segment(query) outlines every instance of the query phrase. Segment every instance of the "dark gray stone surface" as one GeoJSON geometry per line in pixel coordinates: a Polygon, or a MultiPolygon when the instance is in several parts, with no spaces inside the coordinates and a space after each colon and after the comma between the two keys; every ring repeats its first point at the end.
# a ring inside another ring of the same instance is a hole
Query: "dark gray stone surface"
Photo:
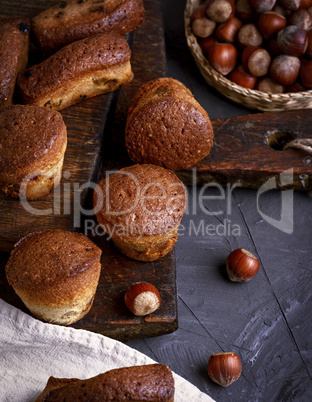
{"type": "MultiPolygon", "coordinates": [[[[188,187],[188,209],[181,223],[179,240],[176,246],[179,330],[169,335],[132,341],[128,345],[169,366],[174,371],[218,401],[312,401],[312,240],[311,195],[303,192],[281,192],[273,190],[261,193],[255,190],[236,188],[221,189],[217,184],[207,188],[188,187]],[[223,351],[234,351],[240,356],[243,368],[242,377],[227,389],[212,383],[207,374],[207,364],[211,354],[223,351]],[[260,261],[260,271],[254,279],[246,283],[234,283],[229,281],[225,268],[226,257],[233,249],[244,247],[256,255],[260,261]]],[[[184,35],[184,14],[185,0],[161,0],[166,32],[167,60],[168,75],[181,81],[190,89],[212,119],[255,113],[229,101],[206,84],[188,51],[184,35]]]]}

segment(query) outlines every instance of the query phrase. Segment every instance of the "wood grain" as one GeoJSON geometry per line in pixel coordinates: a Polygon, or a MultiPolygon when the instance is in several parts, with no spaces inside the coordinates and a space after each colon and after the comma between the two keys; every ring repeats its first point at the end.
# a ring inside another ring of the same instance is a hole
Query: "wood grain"
{"type": "Polygon", "coordinates": [[[294,110],[282,112],[270,112],[224,119],[218,119],[212,120],[215,138],[213,147],[209,155],[197,165],[196,170],[182,171],[178,172],[178,176],[188,184],[202,184],[216,182],[223,185],[234,184],[238,187],[259,188],[270,179],[276,180],[276,189],[290,188],[298,190],[312,191],[312,156],[305,151],[292,149],[286,150],[280,150],[282,143],[289,139],[312,138],[311,128],[312,124],[312,115],[311,110],[294,110]],[[281,181],[280,173],[292,169],[289,173],[289,180],[281,181]],[[273,141],[273,147],[268,144],[273,141]],[[276,136],[277,141],[271,139],[276,136]]]}
{"type": "MultiPolygon", "coordinates": [[[[98,226],[92,211],[92,188],[83,185],[90,182],[97,183],[107,170],[117,169],[132,164],[127,155],[123,142],[124,125],[130,101],[135,92],[145,82],[166,74],[164,35],[160,5],[153,1],[145,1],[146,17],[145,23],[128,38],[132,49],[131,63],[135,78],[131,84],[119,91],[90,99],[62,111],[68,131],[68,148],[65,155],[63,177],[60,186],[45,199],[29,203],[33,208],[52,212],[42,216],[30,214],[19,201],[0,196],[0,250],[8,252],[19,238],[32,231],[50,229],[55,227],[73,231],[78,230],[87,235],[102,248],[102,271],[98,288],[91,311],[82,319],[71,326],[101,333],[122,340],[159,335],[177,330],[177,315],[175,257],[174,250],[160,260],[150,263],[139,262],[123,256],[98,226]],[[123,296],[130,284],[139,281],[152,282],[159,290],[162,300],[161,308],[147,317],[135,317],[127,310],[123,301],[123,296]],[[82,207],[91,213],[81,213],[82,207]]],[[[39,0],[27,2],[2,0],[2,15],[15,15],[18,9],[20,14],[31,17],[56,2],[39,0]]],[[[8,253],[1,253],[0,262],[0,296],[6,301],[24,311],[28,311],[6,280],[4,269],[8,257],[8,253]]],[[[38,53],[33,49],[31,62],[39,59],[38,53]]]]}

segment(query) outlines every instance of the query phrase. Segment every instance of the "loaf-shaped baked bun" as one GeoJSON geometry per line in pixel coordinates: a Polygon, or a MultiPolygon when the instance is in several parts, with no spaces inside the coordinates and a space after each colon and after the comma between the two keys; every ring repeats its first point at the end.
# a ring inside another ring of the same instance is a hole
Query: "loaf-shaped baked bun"
{"type": "Polygon", "coordinates": [[[145,16],[145,12],[142,0],[71,0],[69,1],[63,1],[36,16],[32,20],[32,27],[36,41],[43,54],[48,55],[73,42],[95,34],[112,32],[123,35],[139,27],[144,20],[145,16]]]}
{"type": "Polygon", "coordinates": [[[45,388],[38,397],[35,402],[46,402],[75,401],[88,402],[129,401],[173,402],[175,389],[174,380],[171,370],[168,366],[161,364],[150,364],[148,365],[136,366],[114,369],[85,380],[75,379],[61,379],[50,377],[45,388]]]}
{"type": "Polygon", "coordinates": [[[184,185],[172,171],[155,165],[147,164],[141,165],[137,164],[120,170],[100,182],[94,192],[94,208],[98,222],[105,232],[110,235],[116,247],[127,256],[134,259],[144,261],[154,261],[166,255],[174,246],[178,238],[178,228],[186,207],[186,190],[184,185]]]}
{"type": "Polygon", "coordinates": [[[130,61],[131,53],[127,41],[121,36],[110,34],[100,34],[75,42],[63,48],[39,64],[35,65],[19,75],[17,82],[20,95],[23,103],[37,105],[60,110],[91,97],[115,90],[133,79],[130,61]]]}
{"type": "Polygon", "coordinates": [[[6,18],[0,19],[0,108],[2,108],[13,104],[14,89],[17,77],[19,73],[25,70],[28,61],[29,41],[30,21],[24,18],[15,17],[17,18],[6,18]]]}
{"type": "Polygon", "coordinates": [[[54,324],[68,325],[77,321],[85,315],[91,308],[98,283],[101,268],[100,259],[102,251],[89,239],[83,234],[56,229],[47,231],[34,232],[24,237],[16,243],[10,255],[6,268],[6,276],[9,283],[35,317],[54,324]]]}
{"type": "Polygon", "coordinates": [[[61,178],[64,156],[67,144],[67,130],[61,114],[58,112],[37,106],[23,105],[14,105],[0,110],[0,125],[1,129],[0,142],[0,188],[5,194],[17,198],[26,198],[30,200],[41,198],[49,193],[51,189],[59,184],[61,178]]]}
{"type": "Polygon", "coordinates": [[[127,118],[125,137],[127,150],[132,160],[137,163],[153,163],[174,170],[188,169],[208,155],[213,144],[213,130],[211,122],[206,111],[201,107],[192,94],[181,82],[171,78],[159,78],[143,85],[134,96],[130,105],[127,118]]]}

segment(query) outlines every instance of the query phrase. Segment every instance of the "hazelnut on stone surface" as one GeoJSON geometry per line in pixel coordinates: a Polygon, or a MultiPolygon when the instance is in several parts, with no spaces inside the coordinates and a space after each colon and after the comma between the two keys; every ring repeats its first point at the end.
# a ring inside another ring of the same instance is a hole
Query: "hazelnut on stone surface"
{"type": "Polygon", "coordinates": [[[211,379],[218,384],[224,387],[226,387],[237,381],[241,374],[242,370],[242,366],[241,361],[239,357],[236,353],[232,352],[225,352],[219,353],[212,354],[209,360],[208,365],[208,374],[211,379]]]}
{"type": "Polygon", "coordinates": [[[257,273],[259,269],[259,262],[257,258],[251,253],[243,248],[239,248],[231,252],[227,258],[226,263],[226,267],[228,275],[231,281],[240,282],[246,282],[253,278],[257,273]]]}

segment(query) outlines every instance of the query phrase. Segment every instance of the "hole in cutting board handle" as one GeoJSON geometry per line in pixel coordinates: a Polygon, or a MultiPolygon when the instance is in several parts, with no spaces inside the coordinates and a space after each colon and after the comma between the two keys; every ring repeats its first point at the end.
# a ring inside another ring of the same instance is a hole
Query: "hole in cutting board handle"
{"type": "Polygon", "coordinates": [[[276,131],[268,133],[268,134],[266,138],[266,142],[268,146],[275,150],[282,151],[286,144],[296,139],[297,135],[291,132],[283,131],[276,131]]]}

